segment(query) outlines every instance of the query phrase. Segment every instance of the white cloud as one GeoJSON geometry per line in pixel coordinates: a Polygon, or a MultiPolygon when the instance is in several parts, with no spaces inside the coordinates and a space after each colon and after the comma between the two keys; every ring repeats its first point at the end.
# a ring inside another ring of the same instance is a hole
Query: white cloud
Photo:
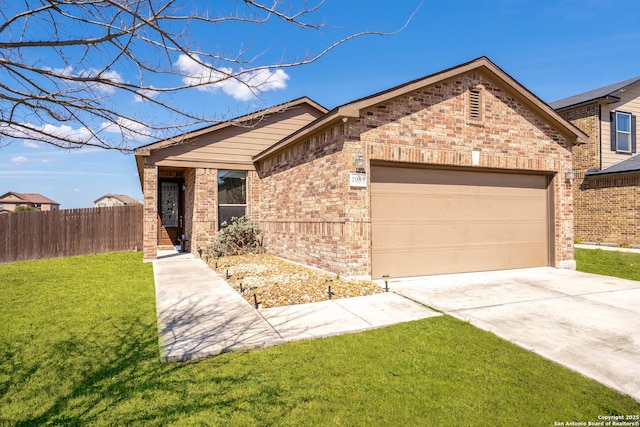
{"type": "MultiPolygon", "coordinates": [[[[43,67],[44,69],[63,76],[72,77],[79,77],[84,78],[97,77],[100,72],[100,70],[94,68],[75,70],[72,66],[67,66],[63,68],[57,68],[43,67]]],[[[90,82],[84,83],[76,83],[80,85],[84,84],[88,88],[97,90],[107,95],[115,94],[115,88],[107,84],[90,82]]],[[[102,79],[111,81],[115,83],[122,83],[124,80],[119,72],[112,70],[104,71],[99,75],[102,79]]]]}
{"type": "Polygon", "coordinates": [[[28,158],[24,156],[19,156],[11,158],[11,161],[16,164],[23,164],[27,162],[28,160],[28,158]]]}
{"type": "Polygon", "coordinates": [[[143,124],[121,117],[115,122],[104,122],[101,127],[101,130],[112,133],[118,133],[124,136],[125,138],[140,142],[145,141],[151,138],[151,130],[143,124]]]}
{"type": "Polygon", "coordinates": [[[183,75],[182,80],[186,85],[198,85],[198,90],[212,92],[220,90],[238,100],[245,101],[252,99],[264,92],[286,88],[289,77],[283,70],[274,70],[266,69],[254,71],[249,71],[234,78],[228,78],[227,74],[233,74],[233,69],[223,67],[216,70],[211,69],[198,62],[201,59],[197,56],[192,57],[181,54],[175,64],[183,75]]]}
{"type": "Polygon", "coordinates": [[[37,149],[40,148],[40,145],[37,143],[33,141],[23,141],[23,145],[28,148],[33,148],[37,149]]]}
{"type": "Polygon", "coordinates": [[[143,90],[138,90],[138,95],[137,93],[134,97],[134,101],[137,102],[144,102],[148,100],[144,97],[151,98],[155,98],[158,94],[159,92],[152,89],[141,89],[143,90]]]}
{"type": "Polygon", "coordinates": [[[42,159],[41,162],[46,164],[50,163],[50,160],[48,159],[42,159]]]}
{"type": "MultiPolygon", "coordinates": [[[[67,140],[79,143],[85,142],[93,138],[91,131],[85,127],[75,129],[67,125],[61,125],[57,126],[52,124],[36,125],[29,123],[21,123],[12,125],[6,124],[2,125],[2,133],[18,139],[36,140],[45,142],[50,141],[53,143],[60,143],[60,140],[67,140]]],[[[32,141],[24,141],[26,145],[32,141]]]]}

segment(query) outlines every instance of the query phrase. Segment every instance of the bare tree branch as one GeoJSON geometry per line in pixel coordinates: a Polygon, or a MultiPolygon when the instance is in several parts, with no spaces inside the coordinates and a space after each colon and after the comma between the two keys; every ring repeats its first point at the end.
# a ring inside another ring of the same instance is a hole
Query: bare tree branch
{"type": "Polygon", "coordinates": [[[222,48],[197,46],[190,34],[193,27],[212,33],[221,26],[229,25],[258,27],[282,22],[299,31],[328,29],[324,21],[315,19],[326,1],[304,2],[297,7],[280,0],[244,0],[216,2],[216,11],[197,11],[188,1],[176,0],[21,0],[0,0],[0,137],[0,146],[11,140],[33,140],[66,149],[88,146],[129,151],[142,139],[160,138],[195,125],[210,125],[224,120],[225,116],[207,111],[197,112],[176,104],[170,96],[190,90],[230,90],[246,99],[261,97],[266,90],[283,86],[287,76],[283,70],[315,62],[339,46],[355,38],[372,35],[387,36],[403,30],[413,17],[409,16],[404,26],[394,32],[362,31],[335,39],[318,52],[275,62],[266,61],[266,51],[253,52],[253,41],[244,46],[240,40],[236,52],[227,55],[222,48]],[[145,102],[144,111],[127,112],[121,105],[123,96],[145,102]],[[160,122],[154,118],[161,115],[168,117],[160,122]]]}

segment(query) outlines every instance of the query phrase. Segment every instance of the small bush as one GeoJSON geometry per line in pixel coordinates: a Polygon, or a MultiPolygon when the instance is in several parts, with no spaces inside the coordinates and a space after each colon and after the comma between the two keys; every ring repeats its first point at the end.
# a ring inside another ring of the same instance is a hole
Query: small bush
{"type": "Polygon", "coordinates": [[[15,212],[27,212],[40,211],[40,209],[36,208],[37,207],[26,205],[22,205],[24,206],[18,206],[15,208],[15,212]]]}
{"type": "Polygon", "coordinates": [[[233,217],[230,223],[224,222],[221,225],[221,230],[210,242],[205,253],[211,256],[216,257],[247,254],[250,253],[260,253],[262,250],[262,242],[259,238],[261,231],[257,225],[252,221],[244,217],[237,218],[233,217]]]}

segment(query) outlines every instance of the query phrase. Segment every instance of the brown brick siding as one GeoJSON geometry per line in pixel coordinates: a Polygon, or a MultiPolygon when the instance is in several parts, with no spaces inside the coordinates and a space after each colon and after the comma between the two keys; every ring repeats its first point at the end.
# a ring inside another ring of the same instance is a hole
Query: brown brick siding
{"type": "Polygon", "coordinates": [[[157,258],[157,224],[158,212],[157,210],[158,202],[157,198],[158,194],[158,168],[146,157],[144,163],[143,175],[144,187],[144,198],[143,203],[144,207],[143,220],[143,248],[145,260],[151,260],[157,258]]]}
{"type": "Polygon", "coordinates": [[[342,126],[337,126],[321,133],[262,162],[258,167],[258,173],[260,180],[259,224],[264,233],[264,239],[267,250],[285,258],[341,273],[345,273],[343,250],[345,235],[345,200],[348,174],[342,150],[342,126]]]}
{"type": "Polygon", "coordinates": [[[571,168],[571,155],[567,140],[526,106],[479,73],[471,72],[372,107],[362,112],[361,116],[319,134],[263,161],[258,168],[261,180],[260,222],[265,232],[268,250],[284,257],[347,275],[369,275],[371,251],[370,189],[349,188],[348,172],[353,169],[353,160],[359,149],[371,161],[391,161],[460,167],[472,167],[472,149],[481,150],[480,167],[519,171],[539,171],[562,176],[553,180],[555,201],[555,263],[573,260],[572,184],[559,173],[571,168]],[[469,122],[467,118],[468,88],[483,86],[483,122],[469,122]]]}
{"type": "Polygon", "coordinates": [[[589,243],[640,246],[640,231],[636,228],[640,217],[640,198],[637,193],[640,182],[640,175],[623,175],[585,179],[586,170],[600,168],[600,111],[596,103],[561,112],[560,114],[589,136],[588,143],[574,147],[573,154],[574,169],[576,173],[574,184],[574,207],[575,241],[589,243]]]}
{"type": "Polygon", "coordinates": [[[217,233],[218,225],[217,182],[217,169],[196,168],[190,171],[187,176],[193,175],[193,203],[194,207],[193,212],[191,233],[190,237],[191,241],[191,252],[195,254],[200,249],[204,250],[212,237],[217,233]]]}
{"type": "Polygon", "coordinates": [[[640,246],[640,231],[637,226],[640,220],[640,174],[624,175],[584,179],[579,190],[580,197],[576,202],[575,211],[579,220],[576,224],[576,238],[585,243],[591,243],[621,245],[640,246]]]}
{"type": "Polygon", "coordinates": [[[575,146],[572,153],[573,157],[573,167],[576,174],[576,186],[579,187],[586,171],[590,169],[598,169],[600,166],[600,144],[599,107],[595,104],[591,104],[562,112],[559,114],[569,121],[589,136],[589,139],[587,143],[575,146]]]}

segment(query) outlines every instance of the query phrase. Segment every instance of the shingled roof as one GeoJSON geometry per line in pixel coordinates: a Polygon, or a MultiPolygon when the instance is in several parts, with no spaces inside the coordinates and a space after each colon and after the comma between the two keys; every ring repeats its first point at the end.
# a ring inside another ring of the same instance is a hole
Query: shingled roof
{"type": "Polygon", "coordinates": [[[611,175],[640,173],[640,155],[636,155],[628,159],[613,165],[605,169],[601,170],[597,170],[593,169],[586,172],[586,177],[595,177],[611,175]]]}
{"type": "Polygon", "coordinates": [[[599,101],[610,103],[619,101],[620,99],[615,95],[628,87],[637,83],[640,82],[640,76],[632,78],[603,87],[572,96],[549,103],[552,108],[556,110],[564,110],[599,101]]]}
{"type": "Polygon", "coordinates": [[[0,196],[0,201],[8,203],[20,203],[43,204],[59,205],[61,204],[38,193],[19,193],[11,191],[0,196]]]}

